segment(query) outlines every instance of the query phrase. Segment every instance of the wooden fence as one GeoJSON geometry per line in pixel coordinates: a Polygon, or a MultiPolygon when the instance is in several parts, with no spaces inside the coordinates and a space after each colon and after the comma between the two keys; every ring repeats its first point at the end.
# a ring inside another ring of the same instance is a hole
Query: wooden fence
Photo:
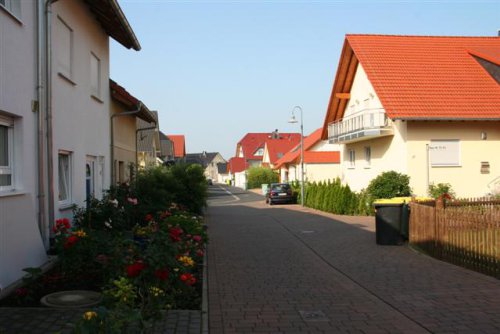
{"type": "Polygon", "coordinates": [[[470,199],[466,200],[428,202],[422,203],[410,202],[410,211],[409,241],[411,245],[421,249],[427,253],[439,259],[469,268],[495,277],[500,278],[500,201],[488,199],[470,199]]]}

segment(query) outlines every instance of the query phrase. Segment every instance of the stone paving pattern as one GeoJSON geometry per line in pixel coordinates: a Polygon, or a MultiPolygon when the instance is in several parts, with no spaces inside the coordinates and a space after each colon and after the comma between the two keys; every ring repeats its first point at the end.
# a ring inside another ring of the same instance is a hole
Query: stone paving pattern
{"type": "MultiPolygon", "coordinates": [[[[85,310],[66,310],[42,308],[0,308],[0,334],[67,334],[72,333],[74,328],[72,324],[80,320],[85,310]]],[[[201,312],[188,310],[173,310],[167,312],[163,318],[154,323],[153,327],[145,333],[152,334],[199,334],[201,326],[201,312]]]]}
{"type": "Polygon", "coordinates": [[[229,205],[210,205],[208,215],[210,241],[208,251],[209,328],[211,334],[252,333],[500,333],[500,281],[417,253],[406,247],[396,246],[377,246],[375,242],[373,217],[348,217],[331,215],[298,206],[265,206],[262,197],[255,196],[258,201],[234,201],[229,205]],[[303,319],[299,311],[321,311],[325,318],[303,319]]]}

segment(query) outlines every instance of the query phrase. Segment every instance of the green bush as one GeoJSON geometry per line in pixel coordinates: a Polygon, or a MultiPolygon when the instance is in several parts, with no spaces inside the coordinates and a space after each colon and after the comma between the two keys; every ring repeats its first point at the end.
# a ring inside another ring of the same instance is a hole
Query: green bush
{"type": "Polygon", "coordinates": [[[260,188],[262,184],[275,183],[279,181],[279,176],[274,171],[269,168],[263,167],[250,167],[247,172],[248,180],[247,178],[248,184],[248,188],[252,189],[253,188],[260,188]]]}
{"type": "Polygon", "coordinates": [[[411,189],[409,185],[409,176],[392,171],[387,171],[389,172],[384,172],[371,181],[368,186],[367,190],[369,194],[373,199],[386,198],[398,197],[411,195],[411,189]]]}
{"type": "Polygon", "coordinates": [[[452,197],[456,196],[455,195],[454,190],[453,192],[451,184],[447,183],[440,183],[436,184],[432,183],[431,185],[430,183],[428,190],[428,194],[435,199],[439,198],[441,196],[446,194],[452,197]]]}

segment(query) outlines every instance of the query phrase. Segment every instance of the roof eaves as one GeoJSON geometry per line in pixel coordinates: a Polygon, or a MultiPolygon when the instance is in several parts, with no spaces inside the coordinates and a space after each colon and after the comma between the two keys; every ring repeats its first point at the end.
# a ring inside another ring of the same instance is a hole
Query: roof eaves
{"type": "Polygon", "coordinates": [[[124,14],[116,0],[83,0],[87,5],[107,34],[128,49],[132,48],[137,51],[141,50],[141,47],[137,38],[124,14]]]}

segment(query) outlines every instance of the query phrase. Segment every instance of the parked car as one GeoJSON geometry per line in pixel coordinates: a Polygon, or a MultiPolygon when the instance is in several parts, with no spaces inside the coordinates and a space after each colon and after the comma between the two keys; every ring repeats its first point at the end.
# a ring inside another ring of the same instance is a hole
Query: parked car
{"type": "Polygon", "coordinates": [[[267,190],[266,197],[266,203],[272,205],[276,203],[294,203],[295,199],[291,186],[287,183],[271,183],[267,190]]]}
{"type": "Polygon", "coordinates": [[[209,185],[213,185],[213,180],[210,178],[207,179],[207,184],[209,185]]]}

